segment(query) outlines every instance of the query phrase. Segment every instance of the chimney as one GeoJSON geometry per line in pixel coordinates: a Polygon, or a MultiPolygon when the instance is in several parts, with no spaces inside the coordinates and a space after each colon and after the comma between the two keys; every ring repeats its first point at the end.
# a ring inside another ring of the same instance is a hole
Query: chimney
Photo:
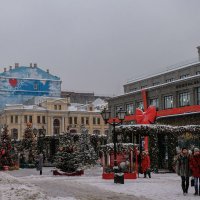
{"type": "Polygon", "coordinates": [[[4,72],[8,71],[6,70],[8,69],[4,68],[4,72]]]}
{"type": "Polygon", "coordinates": [[[18,68],[19,67],[19,63],[15,63],[15,68],[18,68]]]}
{"type": "Polygon", "coordinates": [[[32,68],[32,63],[30,63],[30,68],[32,68]]]}
{"type": "Polygon", "coordinates": [[[36,68],[37,67],[37,63],[34,63],[34,68],[36,68]]]}
{"type": "Polygon", "coordinates": [[[197,47],[198,53],[198,60],[200,63],[200,46],[197,47]]]}
{"type": "Polygon", "coordinates": [[[9,66],[10,70],[12,70],[12,66],[9,66]]]}
{"type": "Polygon", "coordinates": [[[49,74],[49,69],[47,69],[47,73],[49,74]]]}

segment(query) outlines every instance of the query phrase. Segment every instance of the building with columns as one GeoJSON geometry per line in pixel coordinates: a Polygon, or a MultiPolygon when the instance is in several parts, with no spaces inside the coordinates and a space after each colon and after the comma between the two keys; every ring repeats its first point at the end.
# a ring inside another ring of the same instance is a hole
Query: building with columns
{"type": "Polygon", "coordinates": [[[66,132],[77,133],[81,132],[83,127],[87,129],[89,133],[104,134],[108,134],[108,126],[104,122],[101,116],[100,111],[101,107],[94,102],[88,105],[70,104],[70,98],[63,98],[43,97],[33,99],[34,104],[30,105],[20,104],[7,104],[0,114],[0,122],[3,127],[4,124],[8,125],[8,129],[13,139],[22,139],[24,132],[28,122],[32,123],[32,127],[38,130],[45,128],[46,132],[46,135],[52,136],[53,135],[61,134],[66,132]]]}

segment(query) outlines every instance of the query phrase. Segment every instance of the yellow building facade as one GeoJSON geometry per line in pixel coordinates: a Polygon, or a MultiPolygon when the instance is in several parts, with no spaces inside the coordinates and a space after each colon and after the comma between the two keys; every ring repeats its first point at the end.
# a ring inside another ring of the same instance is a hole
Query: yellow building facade
{"type": "Polygon", "coordinates": [[[16,139],[23,139],[24,131],[27,126],[27,123],[32,123],[33,129],[39,130],[44,128],[46,131],[46,135],[50,136],[64,133],[69,132],[73,133],[77,133],[81,132],[83,128],[87,129],[89,133],[102,134],[108,134],[108,125],[105,124],[102,118],[99,110],[95,109],[93,104],[74,106],[70,105],[70,98],[43,98],[34,105],[11,104],[7,106],[1,111],[0,116],[0,122],[1,126],[6,125],[8,126],[9,133],[11,134],[11,138],[16,139]]]}

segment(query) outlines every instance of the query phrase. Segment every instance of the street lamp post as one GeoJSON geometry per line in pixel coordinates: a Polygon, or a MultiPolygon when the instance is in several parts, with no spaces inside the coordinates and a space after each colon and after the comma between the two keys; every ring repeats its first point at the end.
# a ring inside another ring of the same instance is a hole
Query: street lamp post
{"type": "Polygon", "coordinates": [[[104,109],[101,113],[102,117],[106,124],[109,124],[113,126],[113,135],[114,151],[114,168],[113,168],[115,173],[119,172],[118,171],[117,158],[117,150],[116,148],[117,138],[115,130],[116,126],[122,124],[124,119],[125,119],[126,112],[121,109],[117,112],[117,116],[116,116],[118,119],[115,118],[111,121],[108,120],[111,118],[111,112],[108,110],[104,109]]]}

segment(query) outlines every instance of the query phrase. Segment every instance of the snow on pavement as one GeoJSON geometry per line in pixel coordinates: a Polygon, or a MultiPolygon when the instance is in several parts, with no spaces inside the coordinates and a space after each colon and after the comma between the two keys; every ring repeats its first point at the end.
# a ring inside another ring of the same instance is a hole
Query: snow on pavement
{"type": "Polygon", "coordinates": [[[189,193],[187,196],[183,196],[180,177],[179,177],[175,174],[153,174],[151,179],[138,178],[137,180],[125,180],[125,184],[123,185],[118,185],[114,184],[112,180],[102,181],[102,179],[100,178],[92,178],[92,176],[89,180],[85,179],[81,179],[80,182],[82,183],[84,182],[90,185],[97,186],[97,187],[102,189],[120,193],[126,193],[124,194],[135,195],[136,197],[145,198],[143,197],[148,198],[152,200],[183,200],[185,199],[190,200],[194,200],[198,198],[200,198],[193,195],[194,191],[194,188],[189,187],[189,193]]]}
{"type": "MultiPolygon", "coordinates": [[[[31,184],[25,184],[20,181],[16,178],[6,173],[0,172],[0,200],[55,200],[55,198],[49,197],[39,188],[31,184]]],[[[68,197],[69,198],[65,198],[65,200],[75,200],[74,198],[68,197]]],[[[56,200],[64,200],[63,198],[57,197],[56,200]]]]}
{"type": "Polygon", "coordinates": [[[180,178],[175,174],[152,174],[152,178],[150,179],[139,178],[135,180],[125,180],[125,185],[118,184],[114,184],[112,180],[103,180],[101,177],[102,168],[96,167],[92,169],[85,171],[85,175],[80,177],[65,177],[53,176],[50,168],[44,170],[44,175],[40,176],[34,171],[25,169],[13,172],[9,172],[16,176],[20,176],[23,181],[27,183],[33,183],[39,186],[49,194],[51,193],[55,195],[55,191],[57,190],[57,196],[63,196],[67,193],[69,195],[78,199],[77,196],[80,197],[86,193],[91,196],[93,192],[96,195],[89,199],[97,199],[98,194],[103,196],[98,199],[107,199],[110,194],[110,199],[141,199],[162,200],[192,200],[199,199],[199,197],[193,196],[194,188],[189,187],[189,193],[187,196],[183,196],[181,188],[181,182],[180,178]],[[64,194],[64,189],[66,192],[64,194]],[[118,193],[118,198],[115,196],[117,196],[118,193]]]}

